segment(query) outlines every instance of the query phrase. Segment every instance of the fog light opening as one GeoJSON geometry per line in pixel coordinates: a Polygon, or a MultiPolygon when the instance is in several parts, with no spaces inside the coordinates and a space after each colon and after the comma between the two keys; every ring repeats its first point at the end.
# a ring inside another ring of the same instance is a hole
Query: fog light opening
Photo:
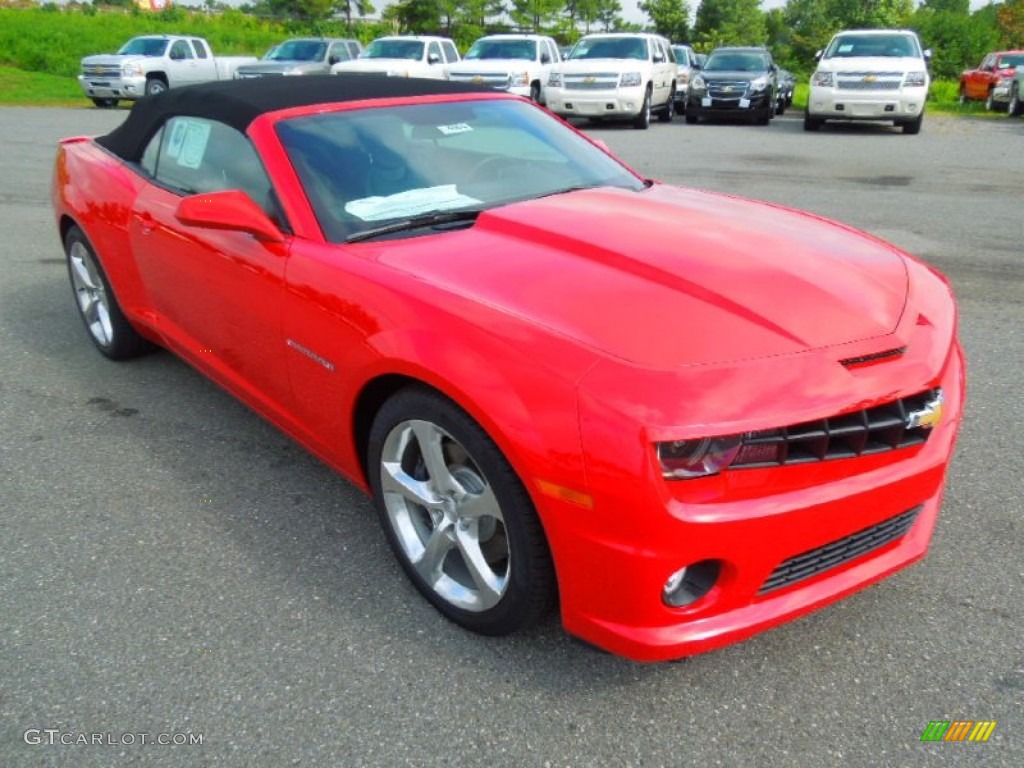
{"type": "Polygon", "coordinates": [[[721,569],[721,563],[717,560],[704,560],[682,568],[670,575],[663,588],[662,595],[663,602],[672,607],[684,607],[692,604],[704,597],[712,588],[718,580],[721,569]]]}

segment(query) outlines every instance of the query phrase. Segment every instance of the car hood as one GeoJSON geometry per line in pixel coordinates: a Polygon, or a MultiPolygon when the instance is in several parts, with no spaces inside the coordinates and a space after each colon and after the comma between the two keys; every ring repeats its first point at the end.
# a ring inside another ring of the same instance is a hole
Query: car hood
{"type": "Polygon", "coordinates": [[[751,81],[761,77],[768,77],[768,71],[757,71],[753,72],[748,70],[742,71],[713,71],[712,72],[702,71],[699,75],[707,82],[732,81],[751,81]]]}
{"type": "Polygon", "coordinates": [[[285,72],[298,73],[327,72],[328,66],[322,62],[298,61],[268,61],[243,65],[238,68],[238,72],[252,74],[281,74],[285,72]]]}
{"type": "Polygon", "coordinates": [[[464,59],[448,66],[448,71],[455,73],[506,73],[510,71],[523,71],[532,67],[539,66],[535,61],[523,59],[506,59],[468,60],[464,59]]]}
{"type": "Polygon", "coordinates": [[[402,71],[412,68],[419,68],[426,66],[419,60],[403,58],[374,58],[372,59],[359,59],[338,63],[332,68],[332,72],[377,72],[402,71]]]}
{"type": "Polygon", "coordinates": [[[822,59],[817,66],[818,71],[845,72],[900,72],[926,70],[926,65],[922,59],[914,57],[846,57],[842,58],[822,59]]]}
{"type": "Polygon", "coordinates": [[[639,68],[647,66],[648,62],[637,59],[603,58],[594,58],[592,59],[579,59],[564,61],[558,64],[557,71],[568,74],[600,72],[621,72],[626,67],[631,64],[639,68]]]}
{"type": "Polygon", "coordinates": [[[139,61],[143,61],[150,57],[139,55],[97,54],[84,57],[81,61],[81,67],[92,66],[115,66],[119,67],[131,62],[139,61]]]}
{"type": "Polygon", "coordinates": [[[908,276],[901,252],[876,239],[833,222],[764,203],[656,184],[644,192],[607,188],[567,193],[485,211],[471,229],[450,233],[443,247],[434,236],[409,239],[405,248],[381,248],[380,261],[457,294],[538,325],[616,359],[660,369],[795,353],[889,334],[896,328],[906,301],[908,276]]]}

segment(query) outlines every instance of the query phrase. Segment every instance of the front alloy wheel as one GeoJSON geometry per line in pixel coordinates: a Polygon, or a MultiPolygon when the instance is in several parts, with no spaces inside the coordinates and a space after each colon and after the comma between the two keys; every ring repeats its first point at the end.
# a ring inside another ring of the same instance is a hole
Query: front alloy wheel
{"type": "Polygon", "coordinates": [[[651,110],[652,90],[650,86],[646,90],[644,100],[639,114],[634,119],[633,124],[634,128],[646,130],[649,126],[651,121],[651,110]]]}
{"type": "Polygon", "coordinates": [[[1008,114],[1011,116],[1019,116],[1024,113],[1024,104],[1021,102],[1018,83],[1014,83],[1012,88],[1008,105],[1008,114]]]}
{"type": "Polygon", "coordinates": [[[487,635],[504,635],[534,623],[549,608],[554,592],[553,570],[544,535],[529,497],[515,473],[490,438],[466,413],[438,393],[416,387],[400,391],[382,407],[372,426],[369,449],[370,480],[377,508],[388,539],[411,580],[435,607],[453,621],[469,629],[487,635]]]}

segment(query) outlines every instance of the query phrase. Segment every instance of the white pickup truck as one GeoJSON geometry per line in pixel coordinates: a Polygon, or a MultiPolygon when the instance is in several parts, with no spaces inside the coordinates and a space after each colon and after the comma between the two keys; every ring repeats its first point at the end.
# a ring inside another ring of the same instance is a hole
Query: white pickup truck
{"type": "Polygon", "coordinates": [[[257,58],[252,56],[214,57],[206,40],[196,37],[152,35],[132,38],[115,55],[105,54],[87,56],[82,61],[79,82],[85,93],[97,107],[106,108],[115,106],[119,100],[134,100],[159,93],[169,88],[216,80],[232,79],[237,68],[242,65],[257,62],[257,58]]]}

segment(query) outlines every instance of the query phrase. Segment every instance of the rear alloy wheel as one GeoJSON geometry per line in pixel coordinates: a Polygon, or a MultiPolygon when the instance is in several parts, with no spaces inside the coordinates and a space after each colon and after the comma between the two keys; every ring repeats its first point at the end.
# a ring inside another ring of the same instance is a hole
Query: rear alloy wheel
{"type": "Polygon", "coordinates": [[[95,97],[91,99],[96,108],[107,109],[116,107],[118,100],[113,98],[97,98],[95,97]]]}
{"type": "Polygon", "coordinates": [[[530,92],[529,96],[530,100],[536,103],[541,103],[541,87],[539,82],[533,82],[530,87],[530,92]]]}
{"type": "Polygon", "coordinates": [[[986,98],[985,103],[985,107],[986,111],[994,111],[996,108],[996,104],[994,98],[994,88],[989,88],[986,98]]]}
{"type": "Polygon", "coordinates": [[[675,116],[675,91],[673,88],[668,101],[664,108],[659,113],[658,118],[660,122],[671,123],[675,116]]]}
{"type": "Polygon", "coordinates": [[[811,117],[809,113],[805,113],[804,122],[804,130],[810,132],[818,131],[824,123],[823,119],[811,117]]]}
{"type": "Polygon", "coordinates": [[[923,113],[916,118],[917,119],[901,123],[902,133],[909,135],[915,135],[920,132],[923,122],[923,113]]]}
{"type": "Polygon", "coordinates": [[[70,228],[65,238],[65,249],[70,279],[78,310],[92,342],[107,357],[114,360],[128,359],[144,353],[150,348],[149,343],[139,335],[124,316],[102,268],[91,245],[81,230],[75,226],[70,228]]]}
{"type": "Polygon", "coordinates": [[[530,498],[517,475],[491,439],[471,417],[442,395],[422,387],[402,389],[382,406],[372,425],[368,451],[368,473],[376,506],[386,534],[404,570],[423,595],[446,617],[465,628],[486,635],[504,635],[535,623],[551,606],[555,592],[554,572],[544,533],[530,498]]]}
{"type": "Polygon", "coordinates": [[[1008,114],[1011,116],[1019,116],[1024,113],[1024,104],[1021,103],[1018,83],[1015,82],[1012,87],[1010,98],[1008,105],[1008,114]]]}
{"type": "Polygon", "coordinates": [[[960,106],[965,106],[968,101],[965,85],[961,84],[959,90],[958,98],[958,102],[960,106]]]}
{"type": "Polygon", "coordinates": [[[651,88],[649,85],[645,92],[644,100],[639,114],[634,118],[633,125],[635,128],[644,130],[648,129],[651,121],[651,88]]]}

